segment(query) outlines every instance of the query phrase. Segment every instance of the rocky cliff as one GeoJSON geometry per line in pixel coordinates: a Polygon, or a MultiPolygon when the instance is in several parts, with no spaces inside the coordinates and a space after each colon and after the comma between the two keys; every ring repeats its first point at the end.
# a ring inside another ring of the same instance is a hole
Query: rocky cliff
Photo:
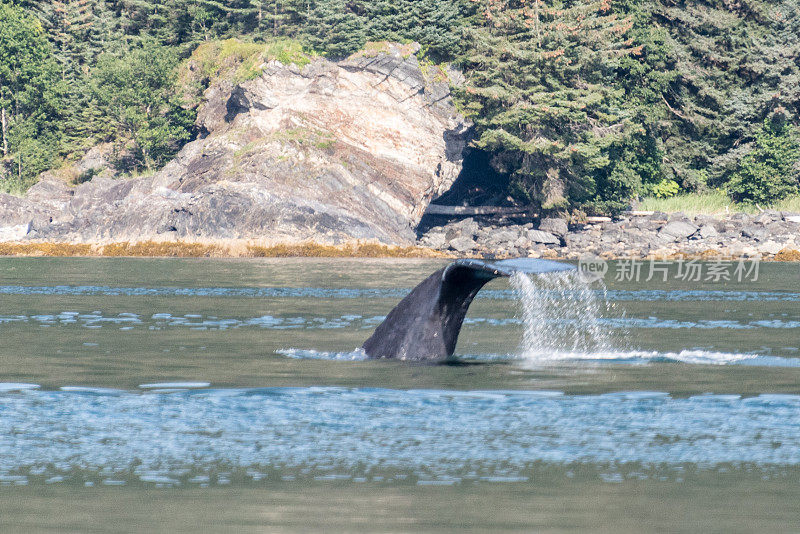
{"type": "Polygon", "coordinates": [[[337,63],[318,58],[303,67],[274,61],[264,64],[260,76],[236,85],[223,78],[212,82],[204,92],[197,119],[199,138],[185,146],[175,159],[150,178],[125,179],[97,178],[73,188],[53,179],[41,180],[23,199],[0,194],[0,240],[36,240],[81,242],[243,239],[267,243],[309,241],[336,243],[357,239],[371,239],[394,244],[413,244],[415,227],[431,199],[448,189],[458,174],[469,125],[457,114],[450,99],[448,73],[439,68],[422,68],[407,47],[388,45],[373,53],[362,53],[337,63]]]}

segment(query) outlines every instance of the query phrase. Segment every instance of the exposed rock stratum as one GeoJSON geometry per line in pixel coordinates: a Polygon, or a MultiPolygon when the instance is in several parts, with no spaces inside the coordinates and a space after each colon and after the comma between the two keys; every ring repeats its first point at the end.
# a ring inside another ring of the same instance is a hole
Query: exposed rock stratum
{"type": "Polygon", "coordinates": [[[334,244],[362,238],[392,244],[412,244],[415,228],[429,202],[449,188],[459,173],[469,126],[453,107],[447,79],[437,67],[436,76],[424,74],[414,54],[405,56],[402,48],[393,46],[374,55],[360,54],[338,63],[316,58],[304,67],[269,62],[259,77],[236,85],[221,78],[205,89],[196,120],[201,137],[187,144],[170,163],[151,177],[130,179],[97,178],[73,188],[47,178],[32,188],[23,199],[0,194],[0,234],[7,239],[83,242],[158,240],[248,239],[267,243],[311,241],[334,244]]]}

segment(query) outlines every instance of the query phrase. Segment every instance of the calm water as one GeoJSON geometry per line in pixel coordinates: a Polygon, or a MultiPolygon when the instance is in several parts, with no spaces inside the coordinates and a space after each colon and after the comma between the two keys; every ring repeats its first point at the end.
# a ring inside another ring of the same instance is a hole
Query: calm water
{"type": "Polygon", "coordinates": [[[0,259],[0,524],[10,530],[138,531],[143,530],[409,530],[676,531],[800,531],[800,308],[800,264],[763,264],[757,281],[707,283],[678,281],[616,282],[612,265],[605,285],[584,286],[566,276],[490,282],[470,309],[452,365],[426,366],[367,360],[356,349],[404,294],[442,263],[419,260],[0,259]]]}

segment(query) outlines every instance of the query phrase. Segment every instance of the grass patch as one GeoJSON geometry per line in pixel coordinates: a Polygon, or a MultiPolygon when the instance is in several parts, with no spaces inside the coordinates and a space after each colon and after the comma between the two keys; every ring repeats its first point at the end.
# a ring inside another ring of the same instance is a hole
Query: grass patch
{"type": "MultiPolygon", "coordinates": [[[[689,214],[700,214],[725,213],[727,208],[728,212],[745,211],[748,207],[736,205],[726,194],[716,192],[699,194],[682,194],[667,198],[647,197],[640,201],[634,209],[647,211],[682,212],[689,214]]],[[[755,207],[751,208],[756,211],[755,207]]]]}
{"type": "Polygon", "coordinates": [[[354,53],[352,57],[374,57],[381,54],[387,54],[391,53],[393,49],[397,50],[403,58],[407,58],[416,53],[418,46],[414,42],[400,43],[392,41],[367,41],[363,49],[354,53]]]}
{"type": "Polygon", "coordinates": [[[795,212],[800,213],[800,196],[792,196],[777,202],[770,206],[774,209],[782,211],[795,212]]]}
{"type": "Polygon", "coordinates": [[[763,209],[775,209],[781,211],[800,212],[800,196],[792,196],[769,205],[758,206],[751,204],[735,203],[726,195],[720,192],[698,194],[682,194],[667,198],[659,198],[651,197],[645,198],[638,203],[634,209],[643,211],[682,212],[689,214],[713,214],[741,212],[752,214],[759,213],[759,207],[763,209]]]}
{"type": "Polygon", "coordinates": [[[310,63],[313,58],[317,56],[316,53],[307,49],[298,41],[284,38],[268,43],[266,47],[266,58],[269,60],[276,60],[285,65],[294,64],[301,68],[310,63]]]}
{"type": "Polygon", "coordinates": [[[302,67],[310,63],[316,54],[304,48],[299,41],[284,38],[264,43],[245,42],[237,39],[230,39],[219,41],[208,41],[198,46],[183,66],[184,78],[191,79],[197,77],[190,74],[197,69],[202,77],[209,79],[225,77],[235,84],[257,78],[261,73],[266,62],[276,60],[284,64],[295,64],[302,67]]]}

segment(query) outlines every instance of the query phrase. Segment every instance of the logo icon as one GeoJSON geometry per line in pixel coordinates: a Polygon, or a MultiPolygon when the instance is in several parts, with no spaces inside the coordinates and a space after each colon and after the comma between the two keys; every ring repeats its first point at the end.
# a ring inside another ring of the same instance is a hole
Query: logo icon
{"type": "Polygon", "coordinates": [[[603,279],[608,270],[608,263],[603,259],[595,257],[583,257],[579,259],[578,268],[579,272],[586,282],[591,282],[589,283],[603,279]]]}

